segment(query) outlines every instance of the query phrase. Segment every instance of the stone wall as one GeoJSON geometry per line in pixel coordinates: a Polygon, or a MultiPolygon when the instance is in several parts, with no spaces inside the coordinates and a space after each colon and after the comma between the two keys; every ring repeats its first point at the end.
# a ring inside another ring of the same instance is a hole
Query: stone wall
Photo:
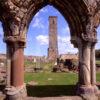
{"type": "Polygon", "coordinates": [[[79,58],[78,59],[78,54],[61,54],[59,58],[64,60],[69,59],[78,60],[79,58]]]}

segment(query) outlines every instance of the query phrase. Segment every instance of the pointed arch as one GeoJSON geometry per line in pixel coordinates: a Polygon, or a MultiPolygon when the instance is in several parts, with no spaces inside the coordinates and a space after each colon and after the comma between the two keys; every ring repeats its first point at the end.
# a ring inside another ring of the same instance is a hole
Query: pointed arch
{"type": "Polygon", "coordinates": [[[51,5],[57,9],[63,16],[67,21],[69,25],[71,34],[71,37],[72,43],[75,43],[75,37],[77,37],[81,35],[81,33],[84,33],[84,28],[85,24],[84,21],[86,21],[86,17],[88,10],[84,1],[82,0],[77,0],[77,2],[74,2],[70,0],[62,0],[64,1],[60,0],[42,0],[38,1],[36,0],[35,2],[31,3],[30,8],[29,6],[28,11],[25,17],[25,18],[22,19],[25,20],[27,27],[29,27],[29,24],[32,19],[37,12],[42,8],[48,5],[51,5]]]}

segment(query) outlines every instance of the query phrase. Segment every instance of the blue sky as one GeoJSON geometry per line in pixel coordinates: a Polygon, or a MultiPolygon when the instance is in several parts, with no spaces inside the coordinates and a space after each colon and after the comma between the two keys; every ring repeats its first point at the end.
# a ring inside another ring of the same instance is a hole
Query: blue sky
{"type": "MultiPolygon", "coordinates": [[[[70,34],[69,27],[63,16],[54,8],[51,6],[47,6],[43,8],[33,17],[33,19],[30,24],[30,26],[27,33],[27,42],[26,47],[24,51],[24,54],[27,55],[31,55],[42,56],[47,55],[48,43],[48,37],[49,29],[48,31],[49,24],[48,17],[51,16],[58,16],[58,40],[59,54],[65,54],[69,52],[73,53],[77,53],[78,50],[74,48],[72,44],[70,42],[70,34]]],[[[3,32],[1,22],[0,24],[0,53],[6,53],[6,47],[5,42],[4,44],[2,40],[3,38],[3,32]]],[[[100,47],[100,41],[99,43],[100,37],[100,27],[98,27],[98,43],[96,44],[96,48],[99,49],[100,47]]]]}

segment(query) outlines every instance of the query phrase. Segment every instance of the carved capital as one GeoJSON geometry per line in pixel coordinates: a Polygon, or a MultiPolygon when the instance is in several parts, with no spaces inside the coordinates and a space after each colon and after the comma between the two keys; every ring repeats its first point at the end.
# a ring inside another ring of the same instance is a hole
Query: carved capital
{"type": "Polygon", "coordinates": [[[86,42],[91,42],[96,43],[97,42],[97,38],[96,38],[95,34],[83,34],[82,32],[82,40],[86,42]]]}
{"type": "Polygon", "coordinates": [[[97,28],[100,22],[99,14],[97,13],[93,16],[88,16],[88,18],[86,22],[87,22],[84,28],[84,32],[81,34],[81,38],[85,41],[93,42],[97,42],[97,28]]]}
{"type": "Polygon", "coordinates": [[[3,41],[9,44],[16,45],[14,44],[18,44],[19,47],[25,47],[26,43],[26,41],[23,37],[22,39],[20,36],[13,37],[15,36],[7,36],[6,38],[5,36],[3,40],[5,40],[3,41]]]}
{"type": "Polygon", "coordinates": [[[88,15],[90,16],[94,16],[98,11],[99,9],[100,11],[100,0],[84,0],[85,4],[87,5],[88,11],[88,15]]]}

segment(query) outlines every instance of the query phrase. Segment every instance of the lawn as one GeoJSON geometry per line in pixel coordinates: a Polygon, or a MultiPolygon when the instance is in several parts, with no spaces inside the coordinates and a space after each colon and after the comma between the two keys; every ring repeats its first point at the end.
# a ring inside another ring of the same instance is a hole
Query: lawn
{"type": "Polygon", "coordinates": [[[39,86],[40,85],[75,85],[78,80],[77,75],[78,74],[72,73],[56,73],[47,72],[43,73],[26,73],[25,76],[25,82],[28,83],[29,81],[33,81],[34,79],[34,82],[37,82],[39,86]]]}
{"type": "Polygon", "coordinates": [[[100,60],[96,60],[96,64],[100,65],[100,60]]]}
{"type": "MultiPolygon", "coordinates": [[[[43,73],[26,73],[25,76],[25,81],[27,84],[27,86],[28,96],[41,97],[47,97],[50,96],[48,97],[56,96],[54,97],[59,96],[66,96],[66,95],[70,96],[75,95],[76,91],[76,84],[78,81],[78,75],[74,73],[54,73],[47,72],[43,73]],[[28,85],[28,81],[29,82],[32,81],[33,81],[37,83],[37,85],[28,85]]],[[[100,82],[100,73],[97,73],[97,81],[100,82]]]]}
{"type": "Polygon", "coordinates": [[[60,96],[64,95],[62,96],[69,95],[75,95],[75,85],[78,79],[77,78],[77,74],[73,73],[56,73],[46,72],[44,73],[26,73],[25,76],[25,82],[27,83],[31,81],[33,81],[37,83],[38,84],[34,86],[30,85],[27,85],[28,96],[41,97],[46,97],[50,96],[48,97],[56,96],[60,96]]]}
{"type": "Polygon", "coordinates": [[[99,71],[96,75],[96,78],[97,82],[100,82],[100,73],[99,71]]]}
{"type": "MultiPolygon", "coordinates": [[[[46,72],[44,73],[26,73],[25,76],[25,82],[27,83],[31,81],[37,82],[39,86],[40,85],[75,85],[77,83],[78,79],[78,75],[75,73],[56,73],[46,72]]],[[[97,73],[96,77],[97,75],[97,81],[100,82],[100,73],[97,73]]]]}

